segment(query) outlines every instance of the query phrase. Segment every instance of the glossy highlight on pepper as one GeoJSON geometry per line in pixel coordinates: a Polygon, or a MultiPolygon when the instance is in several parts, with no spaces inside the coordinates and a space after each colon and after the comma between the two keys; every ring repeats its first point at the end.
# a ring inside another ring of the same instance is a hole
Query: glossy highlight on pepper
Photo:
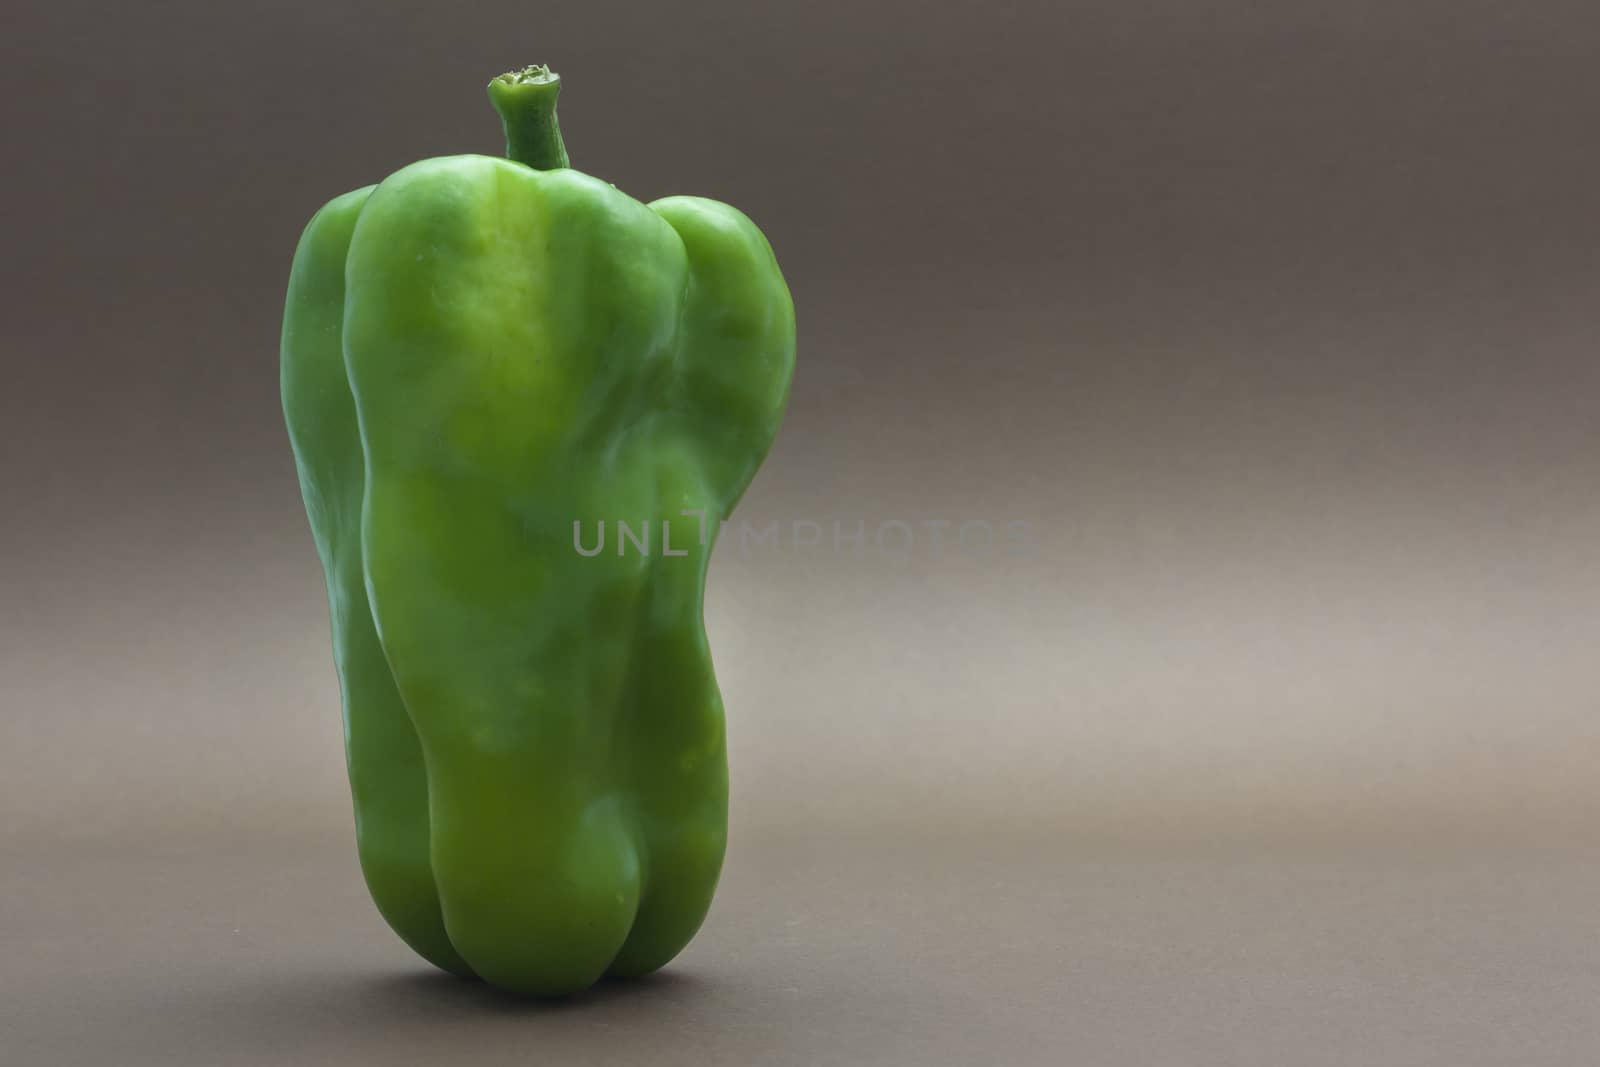
{"type": "Polygon", "coordinates": [[[308,223],[292,262],[281,342],[282,401],[311,528],[326,575],[361,868],[376,905],[399,937],[436,966],[519,993],[549,997],[662,967],[688,943],[708,912],[726,842],[728,784],[723,712],[703,624],[703,589],[716,527],[730,514],[771,446],[787,400],[796,349],[793,303],[767,240],[743,213],[711,200],[678,195],[646,204],[570,167],[555,112],[561,79],[541,66],[496,77],[488,93],[505,126],[507,158],[461,155],[427,159],[329,202],[308,223]],[[575,553],[572,528],[619,517],[668,531],[674,553],[575,553]]]}

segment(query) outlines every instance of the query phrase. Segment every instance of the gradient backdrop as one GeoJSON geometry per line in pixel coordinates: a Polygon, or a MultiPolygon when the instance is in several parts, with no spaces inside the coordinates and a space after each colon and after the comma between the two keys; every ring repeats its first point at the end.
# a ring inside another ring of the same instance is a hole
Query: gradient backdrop
{"type": "Polygon", "coordinates": [[[5,232],[0,401],[0,694],[0,1048],[7,1063],[77,1063],[97,1041],[129,1062],[327,1062],[365,1055],[526,1062],[537,1053],[689,1055],[706,1062],[1327,1063],[1588,1063],[1600,1054],[1600,929],[1593,834],[1600,761],[1600,313],[1600,21],[1589,4],[1248,2],[760,4],[66,3],[13,8],[0,44],[5,232]],[[561,117],[574,164],[645,200],[687,191],[736,203],[770,236],[796,298],[801,340],[790,417],[738,518],[785,528],[782,547],[719,546],[707,614],[729,716],[735,831],[722,898],[671,977],[564,1012],[525,1014],[419,974],[365,901],[355,863],[324,594],[277,405],[277,337],[287,268],[300,228],[322,201],[428,155],[501,151],[487,78],[536,60],[564,74],[561,117]],[[960,522],[1028,524],[1016,551],[973,558],[948,547],[960,522]],[[880,555],[870,532],[896,521],[916,527],[910,551],[880,555]],[[861,522],[870,536],[861,559],[828,543],[861,522]],[[824,545],[796,551],[794,522],[820,524],[824,545]]]}

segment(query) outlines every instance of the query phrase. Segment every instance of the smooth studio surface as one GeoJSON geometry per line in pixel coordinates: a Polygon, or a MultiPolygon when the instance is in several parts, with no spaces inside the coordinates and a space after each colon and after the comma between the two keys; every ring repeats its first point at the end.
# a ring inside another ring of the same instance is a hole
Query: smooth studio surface
{"type": "Polygon", "coordinates": [[[663,973],[634,983],[606,984],[572,1002],[530,1005],[430,969],[395,940],[372,911],[346,843],[76,850],[54,845],[12,853],[1,877],[7,957],[0,974],[0,1029],[9,1063],[219,1064],[388,1063],[739,1065],[980,1064],[1231,1067],[1242,1064],[1566,1067],[1591,1062],[1600,1034],[1593,1008],[1600,872],[1596,853],[1529,846],[1466,849],[1414,843],[1120,848],[1060,835],[833,834],[732,844],[722,897],[698,939],[663,973]]]}

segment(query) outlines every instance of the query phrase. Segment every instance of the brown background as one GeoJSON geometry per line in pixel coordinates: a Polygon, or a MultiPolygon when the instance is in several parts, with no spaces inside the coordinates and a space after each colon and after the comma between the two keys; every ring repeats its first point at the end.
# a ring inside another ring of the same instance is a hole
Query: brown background
{"type": "Polygon", "coordinates": [[[540,1053],[710,1062],[1589,1063],[1600,1053],[1600,943],[1592,828],[1600,800],[1600,517],[1595,288],[1600,278],[1600,19],[1580,3],[845,4],[798,5],[54,4],[13,12],[0,47],[6,229],[3,294],[0,802],[0,1046],[6,1062],[330,1062],[342,1056],[524,1062],[540,1053]],[[740,515],[752,523],[918,524],[907,557],[719,548],[707,612],[730,718],[736,830],[723,891],[706,930],[666,977],[553,1010],[524,1010],[420,973],[366,904],[354,861],[323,592],[278,411],[276,349],[284,276],[299,228],[322,201],[427,155],[500,149],[483,82],[534,59],[563,72],[562,120],[574,164],[644,199],[688,191],[737,203],[767,231],[796,295],[802,345],[789,421],[740,515]],[[928,521],[1028,522],[1024,552],[978,559],[931,550],[928,521]]]}

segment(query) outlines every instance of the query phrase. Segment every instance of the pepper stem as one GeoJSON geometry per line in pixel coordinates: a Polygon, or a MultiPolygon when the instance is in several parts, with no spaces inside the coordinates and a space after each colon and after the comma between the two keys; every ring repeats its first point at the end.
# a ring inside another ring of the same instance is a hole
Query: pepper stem
{"type": "Polygon", "coordinates": [[[487,87],[489,98],[502,120],[506,138],[506,154],[508,158],[539,170],[561,169],[569,166],[569,160],[559,128],[555,105],[561,88],[560,76],[543,65],[532,65],[521,70],[502,74],[492,80],[487,87]]]}

